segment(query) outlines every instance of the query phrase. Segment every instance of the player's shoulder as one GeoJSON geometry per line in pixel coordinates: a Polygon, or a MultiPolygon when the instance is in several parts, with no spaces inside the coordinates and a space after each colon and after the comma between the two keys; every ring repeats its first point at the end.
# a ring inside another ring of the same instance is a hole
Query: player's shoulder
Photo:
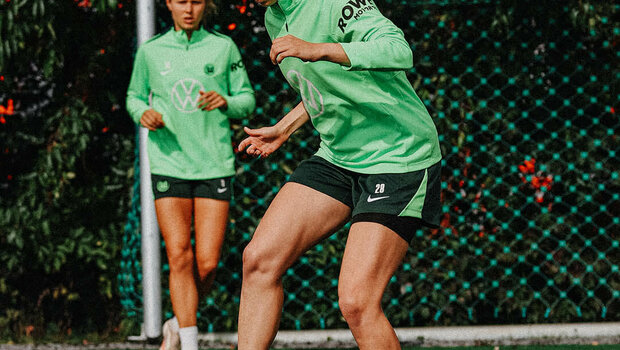
{"type": "Polygon", "coordinates": [[[165,31],[164,33],[160,33],[155,35],[147,40],[143,43],[142,43],[141,47],[144,47],[151,46],[158,42],[163,38],[166,33],[165,31]]]}
{"type": "Polygon", "coordinates": [[[206,47],[211,47],[215,46],[227,50],[231,50],[237,46],[233,39],[229,36],[221,33],[215,30],[211,29],[212,30],[208,30],[208,34],[206,38],[207,41],[205,43],[206,47]]]}
{"type": "Polygon", "coordinates": [[[219,42],[223,44],[229,44],[227,45],[234,44],[234,43],[233,39],[229,36],[222,33],[214,29],[211,29],[207,31],[212,35],[208,35],[211,39],[219,42]]]}
{"type": "Polygon", "coordinates": [[[167,32],[163,32],[155,35],[139,45],[138,50],[138,52],[142,52],[144,54],[151,52],[156,49],[162,45],[166,37],[167,32]]]}

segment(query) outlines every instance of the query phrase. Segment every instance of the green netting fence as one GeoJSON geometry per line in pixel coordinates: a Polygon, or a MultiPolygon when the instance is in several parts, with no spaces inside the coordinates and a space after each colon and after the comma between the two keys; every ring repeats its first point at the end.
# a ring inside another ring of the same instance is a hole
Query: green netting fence
{"type": "MultiPolygon", "coordinates": [[[[407,75],[437,124],[444,159],[442,177],[443,220],[441,230],[418,231],[403,265],[392,278],[385,293],[384,309],[395,327],[474,324],[583,322],[620,320],[620,180],[619,133],[620,82],[618,40],[620,36],[619,5],[609,1],[376,1],[379,8],[403,30],[414,52],[414,67],[407,75]]],[[[213,292],[200,304],[199,327],[205,331],[235,331],[241,283],[241,254],[268,205],[299,162],[312,155],[318,144],[318,135],[307,125],[270,158],[258,160],[238,154],[230,224],[213,292]]],[[[269,42],[262,23],[264,10],[254,7],[250,1],[234,1],[221,6],[216,28],[232,37],[240,47],[257,97],[257,108],[252,118],[234,126],[234,143],[243,139],[242,125],[257,127],[273,124],[296,104],[299,99],[267,57],[269,42]]],[[[337,305],[337,278],[348,225],[302,257],[284,276],[285,300],[282,329],[325,329],[346,327],[337,305]]],[[[131,317],[141,318],[138,173],[124,240],[122,272],[119,276],[123,304],[131,317]]],[[[171,306],[165,303],[165,317],[171,316],[171,306]]],[[[162,27],[168,13],[161,11],[162,27]]]]}

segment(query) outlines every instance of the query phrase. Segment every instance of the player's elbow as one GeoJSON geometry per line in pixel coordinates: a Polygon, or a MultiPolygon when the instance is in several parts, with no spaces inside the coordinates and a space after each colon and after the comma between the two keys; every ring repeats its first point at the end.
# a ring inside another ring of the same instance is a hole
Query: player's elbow
{"type": "Polygon", "coordinates": [[[404,70],[412,69],[413,65],[413,53],[409,45],[405,40],[405,42],[399,41],[399,43],[394,46],[395,55],[396,59],[395,62],[398,62],[400,68],[404,70]]]}

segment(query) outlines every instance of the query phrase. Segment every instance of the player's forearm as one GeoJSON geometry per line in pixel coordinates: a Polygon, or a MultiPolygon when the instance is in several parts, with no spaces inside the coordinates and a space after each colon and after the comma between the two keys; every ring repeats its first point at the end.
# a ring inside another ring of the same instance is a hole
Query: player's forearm
{"type": "Polygon", "coordinates": [[[287,114],[275,125],[278,129],[280,133],[286,135],[287,138],[303,125],[303,124],[307,122],[310,118],[304,107],[301,101],[296,107],[287,114]]]}
{"type": "Polygon", "coordinates": [[[340,64],[346,66],[350,66],[351,62],[348,56],[340,43],[319,43],[318,46],[320,60],[327,61],[340,64]]]}

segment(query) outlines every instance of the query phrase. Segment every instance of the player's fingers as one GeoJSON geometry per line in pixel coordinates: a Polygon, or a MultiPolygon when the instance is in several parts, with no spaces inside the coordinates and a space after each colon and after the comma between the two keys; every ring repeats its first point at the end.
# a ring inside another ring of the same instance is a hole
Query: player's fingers
{"type": "Polygon", "coordinates": [[[152,110],[149,110],[144,113],[143,117],[150,122],[154,122],[161,118],[161,115],[158,113],[152,110]]]}
{"type": "Polygon", "coordinates": [[[211,111],[221,107],[225,105],[225,101],[223,99],[219,99],[209,104],[206,108],[207,111],[211,111]]]}
{"type": "Polygon", "coordinates": [[[198,108],[203,110],[207,109],[205,108],[211,103],[205,95],[202,95],[199,99],[198,108]]]}
{"type": "Polygon", "coordinates": [[[154,131],[155,129],[155,128],[152,124],[145,120],[145,118],[142,118],[141,121],[141,125],[151,131],[154,131]]]}
{"type": "Polygon", "coordinates": [[[277,64],[277,58],[286,47],[282,45],[279,43],[274,43],[274,45],[272,45],[270,52],[270,58],[273,64],[277,64]]]}
{"type": "Polygon", "coordinates": [[[258,137],[262,136],[265,128],[253,129],[248,128],[250,127],[244,127],[244,130],[248,135],[258,137]]]}
{"type": "Polygon", "coordinates": [[[150,119],[150,125],[156,128],[159,128],[163,126],[163,121],[160,115],[152,115],[150,119]]]}
{"type": "Polygon", "coordinates": [[[203,110],[207,110],[209,111],[214,109],[218,107],[212,107],[211,105],[215,103],[218,99],[221,99],[221,96],[216,93],[212,92],[206,94],[201,97],[201,101],[200,103],[201,107],[203,110]]]}
{"type": "Polygon", "coordinates": [[[214,91],[210,91],[208,92],[200,92],[200,95],[199,100],[201,104],[207,104],[212,101],[216,94],[214,91]]]}
{"type": "Polygon", "coordinates": [[[156,129],[163,127],[165,125],[161,116],[157,115],[153,116],[150,117],[148,122],[150,126],[156,129]]]}
{"type": "Polygon", "coordinates": [[[259,139],[264,140],[271,138],[275,136],[276,136],[277,131],[276,131],[275,127],[263,127],[256,129],[250,129],[246,127],[247,129],[246,131],[244,127],[244,129],[248,135],[253,136],[259,139]]]}
{"type": "Polygon", "coordinates": [[[240,152],[244,150],[246,148],[247,144],[245,141],[246,140],[242,140],[237,147],[237,150],[240,152]]]}
{"type": "Polygon", "coordinates": [[[277,64],[276,60],[277,54],[276,56],[276,52],[272,47],[272,51],[271,49],[269,56],[270,54],[270,59],[273,65],[277,64]]]}
{"type": "Polygon", "coordinates": [[[201,100],[205,101],[209,103],[219,97],[219,96],[217,93],[213,92],[208,92],[201,96],[201,100]]]}
{"type": "Polygon", "coordinates": [[[204,100],[207,102],[207,110],[211,110],[220,107],[214,107],[215,105],[219,105],[222,103],[223,99],[220,95],[215,95],[204,100]]]}
{"type": "Polygon", "coordinates": [[[297,56],[291,53],[293,52],[290,50],[286,50],[282,52],[277,56],[277,63],[280,64],[284,58],[290,57],[293,56],[297,56]]]}
{"type": "Polygon", "coordinates": [[[153,119],[151,115],[147,113],[145,113],[140,120],[142,124],[145,124],[150,125],[152,123],[152,119],[153,119]]]}
{"type": "Polygon", "coordinates": [[[242,140],[238,146],[238,150],[241,151],[242,151],[252,145],[252,143],[253,137],[248,137],[243,140],[242,140]]]}
{"type": "Polygon", "coordinates": [[[226,103],[226,100],[220,95],[216,93],[212,96],[206,99],[209,105],[215,104],[219,105],[216,107],[210,109],[213,109],[218,108],[222,106],[223,103],[226,103]]]}
{"type": "Polygon", "coordinates": [[[255,155],[256,151],[257,150],[255,145],[254,144],[250,144],[250,146],[246,149],[246,153],[250,155],[255,155]]]}

